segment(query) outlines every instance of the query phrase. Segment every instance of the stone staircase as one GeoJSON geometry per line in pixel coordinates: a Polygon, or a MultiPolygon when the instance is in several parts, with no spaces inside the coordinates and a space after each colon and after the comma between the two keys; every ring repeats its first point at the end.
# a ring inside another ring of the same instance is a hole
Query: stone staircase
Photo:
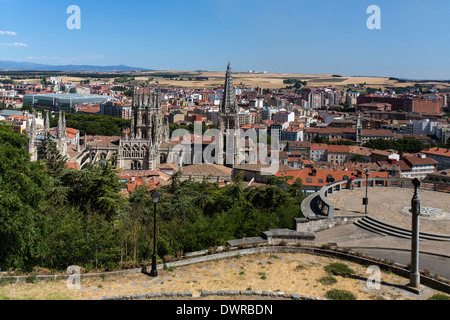
{"type": "MultiPolygon", "coordinates": [[[[406,229],[401,227],[390,225],[384,222],[374,218],[370,216],[367,216],[353,223],[361,228],[366,230],[372,232],[385,236],[393,236],[407,239],[411,239],[411,230],[406,229]]],[[[426,232],[419,232],[419,240],[445,241],[450,241],[450,235],[446,235],[430,233],[426,232]]]]}

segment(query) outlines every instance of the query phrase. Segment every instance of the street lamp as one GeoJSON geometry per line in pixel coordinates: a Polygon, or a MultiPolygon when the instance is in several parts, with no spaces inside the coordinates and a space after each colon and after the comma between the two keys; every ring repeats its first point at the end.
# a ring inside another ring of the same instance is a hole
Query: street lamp
{"type": "Polygon", "coordinates": [[[367,215],[368,198],[368,180],[370,173],[370,172],[367,168],[363,171],[365,171],[366,177],[366,195],[364,199],[363,198],[363,203],[365,206],[365,214],[367,215]]]}
{"type": "Polygon", "coordinates": [[[152,267],[150,274],[151,277],[157,277],[158,275],[156,264],[156,206],[159,201],[160,196],[158,192],[155,190],[151,195],[154,206],[154,230],[153,234],[154,238],[153,241],[153,246],[152,267]]]}

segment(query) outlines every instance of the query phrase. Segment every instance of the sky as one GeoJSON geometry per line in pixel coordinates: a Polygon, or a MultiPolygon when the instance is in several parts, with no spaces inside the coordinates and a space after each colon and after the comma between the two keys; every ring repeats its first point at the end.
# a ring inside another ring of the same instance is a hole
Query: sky
{"type": "Polygon", "coordinates": [[[381,76],[411,79],[450,80],[450,1],[446,0],[160,0],[38,0],[0,0],[0,60],[22,61],[55,65],[74,64],[107,66],[120,64],[157,70],[200,70],[225,71],[229,61],[235,71],[265,71],[273,73],[338,74],[349,76],[381,76]],[[369,29],[366,22],[373,14],[366,11],[371,4],[380,7],[380,29],[369,29]],[[80,7],[80,29],[69,29],[67,23],[74,11],[66,12],[71,4],[80,7]]]}

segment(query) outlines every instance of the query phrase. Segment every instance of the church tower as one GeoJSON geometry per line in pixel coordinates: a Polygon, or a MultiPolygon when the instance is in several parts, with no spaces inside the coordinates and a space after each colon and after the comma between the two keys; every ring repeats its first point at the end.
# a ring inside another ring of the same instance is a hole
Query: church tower
{"type": "Polygon", "coordinates": [[[148,88],[141,88],[137,89],[133,88],[132,107],[130,131],[129,135],[124,139],[120,139],[120,151],[119,166],[121,169],[142,170],[155,170],[159,167],[160,161],[160,144],[168,139],[168,133],[163,122],[162,107],[159,88],[156,92],[148,88]]]}
{"type": "Polygon", "coordinates": [[[27,126],[26,131],[27,129],[28,145],[27,150],[31,157],[31,161],[37,161],[38,159],[37,150],[35,142],[37,135],[37,131],[36,133],[37,128],[36,123],[36,113],[32,113],[31,122],[28,116],[27,122],[27,126]]]}
{"type": "Polygon", "coordinates": [[[65,113],[60,111],[59,116],[57,130],[57,148],[62,156],[66,156],[67,154],[67,149],[66,128],[66,124],[65,113]]]}
{"type": "Polygon", "coordinates": [[[220,132],[219,151],[219,164],[230,165],[237,165],[238,153],[238,136],[240,127],[239,126],[239,109],[233,85],[232,73],[230,63],[228,63],[225,81],[223,96],[219,109],[219,128],[220,132]],[[227,134],[227,130],[233,130],[233,135],[227,134]]]}
{"type": "Polygon", "coordinates": [[[361,139],[362,133],[362,129],[361,116],[359,111],[358,113],[356,127],[356,143],[359,145],[361,145],[362,141],[362,137],[361,139]]]}

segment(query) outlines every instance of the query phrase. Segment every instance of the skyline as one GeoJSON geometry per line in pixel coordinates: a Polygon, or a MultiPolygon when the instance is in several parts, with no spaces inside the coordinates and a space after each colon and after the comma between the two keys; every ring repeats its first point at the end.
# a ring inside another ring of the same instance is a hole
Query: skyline
{"type": "Polygon", "coordinates": [[[224,71],[227,62],[231,62],[234,71],[266,71],[270,73],[325,74],[338,74],[353,76],[391,77],[422,80],[450,80],[450,63],[447,58],[450,51],[449,21],[445,20],[450,8],[450,2],[443,0],[422,1],[416,0],[399,0],[394,3],[384,0],[339,0],[302,1],[286,0],[276,2],[264,0],[195,0],[145,1],[130,0],[127,6],[120,6],[120,1],[96,2],[81,0],[59,1],[3,0],[0,16],[0,60],[56,65],[124,65],[155,70],[175,70],[192,71],[197,70],[224,71]],[[381,10],[381,30],[370,30],[365,23],[370,16],[366,11],[370,5],[378,5],[381,10]],[[67,21],[71,15],[66,12],[70,5],[77,5],[80,9],[81,30],[70,30],[67,26],[67,21]]]}

